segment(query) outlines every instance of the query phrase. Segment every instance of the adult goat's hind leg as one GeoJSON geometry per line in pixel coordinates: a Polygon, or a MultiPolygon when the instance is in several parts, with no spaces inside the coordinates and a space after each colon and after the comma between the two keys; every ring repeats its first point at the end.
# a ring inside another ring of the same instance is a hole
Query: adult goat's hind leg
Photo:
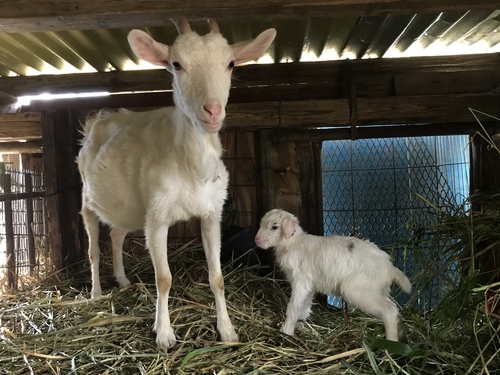
{"type": "Polygon", "coordinates": [[[111,242],[112,240],[113,265],[114,271],[114,275],[120,287],[123,287],[130,284],[130,282],[127,278],[124,270],[123,261],[123,246],[124,240],[128,231],[120,228],[113,227],[110,232],[111,242]]]}
{"type": "Polygon", "coordinates": [[[88,253],[91,269],[92,284],[91,297],[92,298],[98,297],[102,295],[99,273],[99,268],[100,252],[98,240],[99,236],[99,220],[96,214],[85,205],[85,197],[83,197],[83,203],[81,213],[87,233],[89,246],[88,253]]]}
{"type": "Polygon", "coordinates": [[[176,338],[171,325],[169,314],[169,294],[172,282],[172,277],[168,262],[167,249],[167,242],[168,226],[164,225],[152,224],[151,222],[147,222],[145,227],[146,243],[150,253],[155,272],[157,293],[157,302],[155,323],[153,328],[157,335],[156,342],[159,347],[164,349],[168,349],[176,344],[176,338]]]}
{"type": "Polygon", "coordinates": [[[217,313],[217,327],[221,336],[221,340],[227,342],[238,342],[238,337],[228,315],[224,291],[224,282],[221,269],[220,257],[221,237],[220,221],[219,218],[209,217],[201,219],[201,228],[202,240],[208,266],[209,274],[209,281],[211,289],[214,295],[217,313]]]}

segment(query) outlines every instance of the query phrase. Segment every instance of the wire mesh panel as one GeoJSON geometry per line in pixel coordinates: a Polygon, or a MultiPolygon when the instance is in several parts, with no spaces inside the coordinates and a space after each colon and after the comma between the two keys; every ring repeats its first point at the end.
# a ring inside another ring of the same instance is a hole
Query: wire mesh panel
{"type": "MultiPolygon", "coordinates": [[[[2,290],[8,287],[17,288],[32,277],[39,277],[45,275],[51,268],[48,263],[48,250],[45,245],[45,220],[43,198],[31,198],[29,199],[18,199],[0,202],[0,278],[2,290]],[[8,253],[8,236],[12,236],[13,242],[13,260],[9,260],[12,255],[8,253]],[[8,285],[8,275],[10,271],[11,277],[10,285],[8,285]],[[7,213],[12,216],[7,219],[7,213]],[[5,209],[8,204],[10,209],[5,209]]],[[[26,185],[31,186],[33,192],[43,192],[43,178],[41,174],[24,170],[20,171],[15,169],[3,168],[2,179],[4,175],[8,175],[10,182],[10,194],[26,193],[26,185]],[[26,178],[31,182],[27,184],[26,178]]],[[[6,192],[2,184],[1,190],[4,197],[6,192]]]]}
{"type": "MultiPolygon", "coordinates": [[[[458,206],[466,203],[469,191],[469,165],[468,136],[442,136],[432,137],[398,138],[332,141],[323,142],[322,154],[323,202],[324,230],[325,235],[339,234],[355,236],[368,239],[392,255],[396,266],[412,277],[424,259],[415,259],[427,253],[428,261],[439,261],[439,247],[419,249],[408,245],[408,240],[417,237],[421,240],[434,234],[418,230],[422,223],[429,224],[436,220],[429,206],[429,202],[443,210],[451,211],[458,206]]],[[[435,285],[426,286],[425,291],[418,300],[419,308],[426,310],[436,303],[446,288],[436,281],[435,285]]],[[[398,302],[403,303],[407,302],[407,296],[398,296],[398,302]]],[[[425,240],[411,242],[424,244],[425,240]]],[[[450,265],[450,272],[454,273],[453,269],[454,265],[450,265]]],[[[333,299],[329,298],[335,304],[339,303],[333,299]]]]}

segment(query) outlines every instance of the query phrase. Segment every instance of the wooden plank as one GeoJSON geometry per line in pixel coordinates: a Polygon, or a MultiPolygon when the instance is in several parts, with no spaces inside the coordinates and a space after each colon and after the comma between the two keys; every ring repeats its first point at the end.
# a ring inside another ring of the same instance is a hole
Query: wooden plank
{"type": "Polygon", "coordinates": [[[0,123],[10,121],[22,123],[23,122],[39,122],[39,124],[41,120],[41,116],[40,113],[15,113],[13,114],[0,114],[0,123]]]}
{"type": "MultiPolygon", "coordinates": [[[[316,181],[312,146],[311,142],[295,142],[295,148],[299,169],[299,181],[301,200],[300,215],[301,225],[309,234],[319,234],[316,225],[316,211],[322,211],[322,206],[318,206],[315,197],[315,185],[318,181],[316,181]]],[[[321,185],[321,180],[319,182],[321,185]]]]}
{"type": "MultiPolygon", "coordinates": [[[[358,125],[387,124],[468,122],[473,121],[473,117],[469,111],[469,107],[491,114],[497,114],[500,110],[499,94],[468,94],[466,95],[440,95],[369,98],[358,98],[358,125]]],[[[227,109],[227,115],[224,129],[300,128],[321,127],[337,127],[349,124],[349,109],[347,99],[335,99],[333,100],[298,101],[276,102],[269,102],[261,103],[257,106],[245,103],[229,105],[227,109]]]]}
{"type": "MultiPolygon", "coordinates": [[[[468,134],[472,135],[478,132],[479,128],[478,123],[455,123],[435,125],[384,125],[358,128],[359,139],[406,137],[433,136],[447,135],[468,134]]],[[[345,140],[350,139],[350,129],[346,127],[345,128],[329,129],[292,129],[285,131],[266,131],[269,137],[273,138],[280,137],[282,142],[302,142],[306,141],[319,142],[326,140],[345,140]]],[[[482,123],[490,133],[500,130],[500,124],[496,123],[482,123]]]]}
{"type": "MultiPolygon", "coordinates": [[[[454,56],[420,57],[385,59],[373,59],[353,60],[349,62],[356,84],[356,90],[359,96],[381,96],[394,95],[394,77],[412,77],[416,81],[426,82],[426,74],[434,72],[440,73],[453,72],[464,73],[482,71],[491,72],[492,87],[500,86],[500,53],[489,54],[454,56]]],[[[233,89],[252,87],[256,92],[255,97],[261,97],[260,101],[273,100],[270,95],[283,85],[283,90],[279,91],[279,95],[297,96],[314,95],[319,87],[306,88],[302,85],[323,85],[333,98],[344,95],[342,86],[345,61],[328,61],[326,62],[308,62],[284,64],[253,64],[237,67],[234,71],[230,98],[238,94],[233,89]]],[[[0,86],[4,92],[17,97],[25,95],[35,95],[44,93],[105,92],[134,92],[160,90],[167,91],[171,89],[171,75],[163,70],[154,70],[96,73],[18,77],[0,77],[0,86]]]]}
{"type": "Polygon", "coordinates": [[[277,138],[274,133],[267,130],[259,131],[258,135],[260,160],[262,187],[258,209],[256,213],[259,218],[263,216],[267,211],[275,207],[274,205],[275,201],[275,189],[273,177],[272,162],[272,153],[273,141],[277,138]]]}
{"type": "Polygon", "coordinates": [[[41,192],[39,191],[35,192],[31,191],[33,192],[18,193],[14,193],[6,192],[5,193],[0,195],[0,202],[9,202],[15,200],[29,199],[36,198],[40,198],[45,197],[45,192],[41,192]]]}
{"type": "MultiPolygon", "coordinates": [[[[415,123],[436,123],[467,122],[474,120],[468,109],[470,107],[494,115],[500,113],[500,106],[499,93],[480,93],[478,94],[459,94],[408,96],[391,96],[368,98],[357,98],[358,121],[359,125],[415,123]]],[[[322,127],[337,127],[349,124],[350,119],[348,99],[324,99],[316,100],[270,101],[258,103],[238,103],[228,104],[226,110],[227,114],[223,131],[250,131],[269,128],[299,128],[322,127]]],[[[148,99],[147,104],[159,104],[168,99],[166,94],[144,94],[148,99]]],[[[106,107],[109,102],[105,101],[101,103],[92,99],[89,106],[87,101],[74,102],[75,106],[79,104],[80,108],[95,107],[99,108],[106,107]]],[[[133,104],[138,105],[143,102],[134,101],[130,96],[124,104],[133,104]]],[[[71,105],[67,103],[66,107],[71,109],[71,105]]],[[[114,102],[118,107],[121,102],[114,102]]]]}
{"type": "MultiPolygon", "coordinates": [[[[34,275],[34,271],[36,264],[36,254],[34,236],[33,227],[34,221],[33,198],[26,198],[26,223],[25,221],[26,228],[26,232],[28,236],[28,255],[30,266],[30,274],[34,275]]],[[[26,194],[33,194],[33,189],[32,174],[27,172],[24,173],[25,184],[26,194]]]]}
{"type": "Polygon", "coordinates": [[[235,0],[201,2],[193,0],[138,1],[134,0],[87,0],[82,2],[38,0],[3,0],[0,4],[0,22],[3,32],[24,32],[61,30],[144,27],[162,26],[172,16],[182,14],[192,19],[204,20],[208,17],[214,17],[219,20],[232,21],[274,21],[293,18],[300,19],[329,15],[342,16],[348,15],[353,16],[391,14],[409,14],[425,12],[435,12],[480,9],[497,9],[499,2],[492,0],[477,0],[473,2],[461,0],[378,0],[374,1],[358,0],[342,1],[338,0],[307,2],[276,0],[246,0],[242,12],[242,2],[235,0]]]}
{"type": "Polygon", "coordinates": [[[396,74],[394,77],[395,95],[428,95],[458,93],[474,93],[489,92],[495,88],[494,78],[491,70],[473,70],[469,71],[439,72],[418,72],[414,74],[396,74]]]}
{"type": "MultiPolygon", "coordinates": [[[[25,142],[14,141],[10,142],[0,142],[0,153],[5,154],[38,154],[43,152],[41,138],[40,136],[40,140],[36,140],[25,142]]],[[[36,137],[29,137],[33,139],[36,137]]]]}
{"type": "Polygon", "coordinates": [[[0,114],[0,140],[10,140],[41,139],[41,122],[39,113],[16,113],[12,114],[0,114]]]}
{"type": "Polygon", "coordinates": [[[0,91],[0,113],[10,113],[15,112],[16,108],[16,104],[18,100],[17,97],[11,95],[4,92],[0,91]]]}
{"type": "MultiPolygon", "coordinates": [[[[7,284],[9,288],[16,289],[17,287],[17,280],[16,259],[14,239],[13,216],[12,204],[11,201],[5,201],[4,212],[6,245],[7,265],[7,284]]],[[[7,195],[11,194],[11,178],[10,174],[2,174],[2,182],[4,194],[7,195]]]]}
{"type": "Polygon", "coordinates": [[[79,148],[78,143],[77,116],[70,110],[58,110],[42,112],[43,148],[46,194],[45,201],[46,205],[47,229],[50,252],[53,263],[57,269],[75,270],[76,265],[84,259],[83,246],[82,227],[79,213],[80,209],[81,184],[75,160],[79,148]]]}

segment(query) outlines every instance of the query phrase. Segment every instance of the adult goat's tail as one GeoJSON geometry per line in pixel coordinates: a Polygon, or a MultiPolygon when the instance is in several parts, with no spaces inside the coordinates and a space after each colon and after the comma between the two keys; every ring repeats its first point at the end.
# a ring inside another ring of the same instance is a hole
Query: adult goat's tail
{"type": "Polygon", "coordinates": [[[394,282],[398,284],[404,292],[408,294],[411,292],[412,286],[412,285],[409,279],[402,271],[395,267],[394,266],[392,270],[393,276],[393,278],[394,282]]]}

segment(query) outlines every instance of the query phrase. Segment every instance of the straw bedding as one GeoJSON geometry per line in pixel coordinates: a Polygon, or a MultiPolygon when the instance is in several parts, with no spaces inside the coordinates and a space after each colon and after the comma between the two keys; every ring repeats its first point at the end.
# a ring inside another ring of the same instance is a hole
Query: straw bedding
{"type": "Polygon", "coordinates": [[[383,341],[383,324],[360,312],[354,311],[346,327],[342,310],[315,304],[311,317],[300,325],[294,338],[281,334],[278,329],[283,320],[289,293],[289,285],[278,277],[261,277],[252,269],[225,267],[224,271],[229,313],[236,327],[241,343],[235,344],[218,342],[213,297],[208,284],[206,265],[201,245],[195,243],[168,250],[174,279],[170,302],[172,324],[178,338],[178,345],[166,353],[158,351],[152,330],[155,308],[154,271],[148,256],[136,256],[134,250],[127,254],[125,267],[132,284],[120,290],[113,279],[109,253],[105,254],[101,272],[104,295],[96,300],[89,300],[90,276],[87,265],[81,272],[70,275],[57,274],[25,290],[1,296],[0,304],[1,333],[0,360],[0,374],[374,374],[500,374],[499,320],[485,313],[483,292],[472,293],[478,303],[451,322],[431,312],[424,316],[405,308],[403,312],[410,345],[383,341]]]}

